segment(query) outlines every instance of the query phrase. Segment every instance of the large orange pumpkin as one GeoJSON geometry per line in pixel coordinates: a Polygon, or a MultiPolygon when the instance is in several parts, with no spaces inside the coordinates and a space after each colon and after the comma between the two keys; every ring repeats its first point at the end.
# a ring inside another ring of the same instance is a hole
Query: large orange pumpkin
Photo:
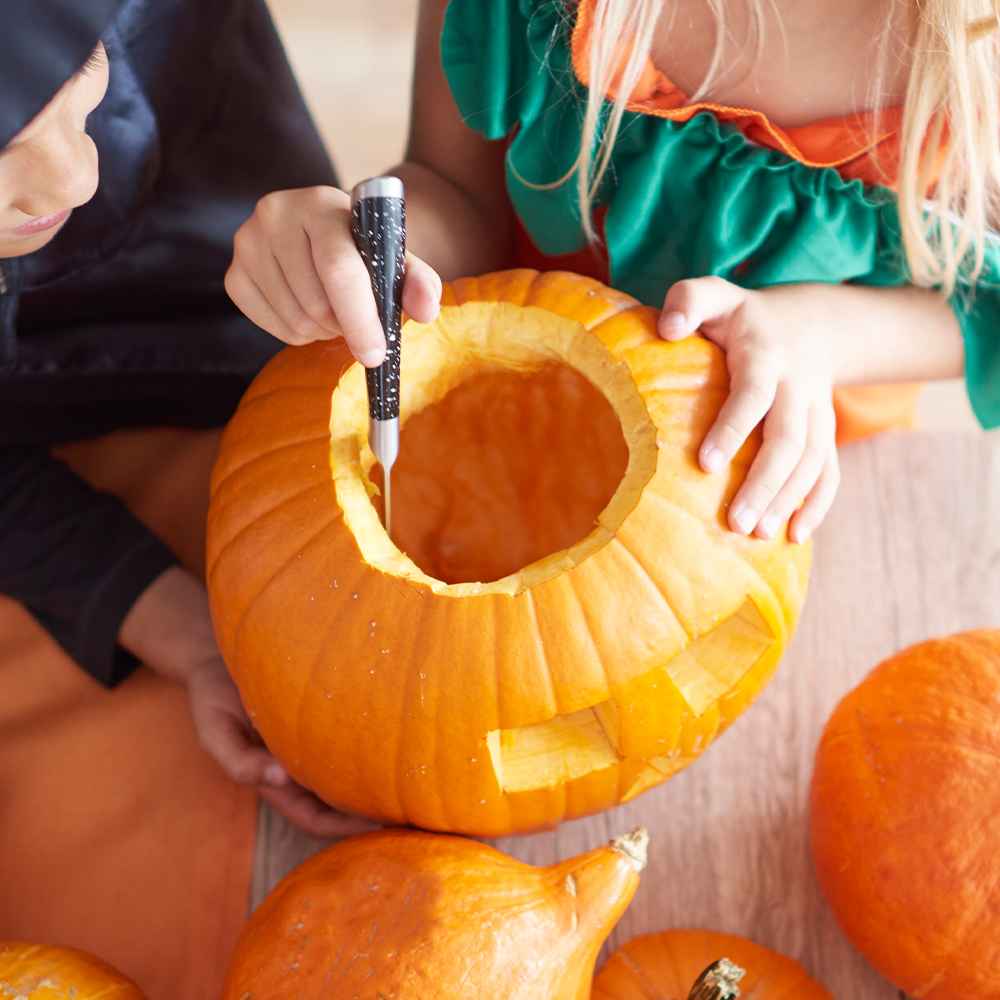
{"type": "Polygon", "coordinates": [[[602,943],[634,895],[645,859],[648,837],[642,829],[581,856],[542,869],[525,865],[484,844],[456,837],[395,828],[352,837],[310,858],[284,878],[252,915],[239,936],[223,991],[223,1000],[353,1000],[358,997],[388,1000],[448,1000],[465,997],[483,1000],[586,1000],[596,958],[602,943]]]}
{"type": "Polygon", "coordinates": [[[772,674],[796,624],[806,587],[810,547],[738,536],[726,529],[726,509],[760,444],[754,436],[725,473],[710,477],[697,468],[696,450],[729,391],[724,355],[700,337],[669,345],[655,335],[656,312],[587,278],[516,270],[447,285],[438,322],[403,326],[402,445],[394,476],[394,545],[372,506],[364,373],[339,342],[283,350],[255,380],[225,433],[213,475],[208,548],[209,586],[219,645],[255,725],[294,778],[337,806],[395,823],[490,836],[547,827],[624,802],[689,764],[749,704],[772,674]]]}
{"type": "Polygon", "coordinates": [[[133,981],[96,956],[78,949],[21,942],[0,942],[0,997],[27,1000],[132,1000],[145,1000],[145,996],[133,981]]]}
{"type": "Polygon", "coordinates": [[[827,723],[817,751],[810,798],[812,852],[822,890],[847,936],[877,970],[905,992],[922,1000],[995,1000],[1000,996],[1000,630],[967,632],[911,646],[878,666],[840,703],[827,723]]]}
{"type": "Polygon", "coordinates": [[[832,995],[806,973],[799,963],[788,957],[741,937],[708,931],[681,929],[636,937],[612,954],[594,981],[591,1000],[686,1000],[693,985],[706,967],[722,958],[728,959],[745,971],[738,984],[740,996],[746,1000],[833,1000],[832,995]]]}

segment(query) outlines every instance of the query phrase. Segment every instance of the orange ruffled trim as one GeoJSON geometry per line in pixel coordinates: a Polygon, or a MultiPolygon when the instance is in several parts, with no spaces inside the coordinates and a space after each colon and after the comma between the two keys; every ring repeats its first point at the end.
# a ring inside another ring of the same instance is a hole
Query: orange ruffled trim
{"type": "MultiPolygon", "coordinates": [[[[733,122],[750,142],[782,152],[807,166],[835,168],[847,180],[859,179],[865,183],[894,187],[898,172],[902,108],[891,109],[878,116],[868,113],[826,120],[800,127],[783,129],[774,124],[761,112],[746,108],[730,107],[709,102],[687,103],[687,97],[649,60],[626,105],[627,110],[677,121],[687,121],[700,112],[709,111],[721,122],[733,122]]],[[[583,86],[589,86],[589,54],[593,23],[592,0],[579,0],[577,17],[572,36],[571,48],[574,71],[583,86]]],[[[614,80],[607,96],[614,99],[620,77],[614,80]]]]}

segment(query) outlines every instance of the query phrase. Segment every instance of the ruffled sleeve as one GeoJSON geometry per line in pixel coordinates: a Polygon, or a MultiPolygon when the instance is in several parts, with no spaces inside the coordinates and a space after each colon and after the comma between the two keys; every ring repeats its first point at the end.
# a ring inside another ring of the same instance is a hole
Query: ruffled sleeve
{"type": "Polygon", "coordinates": [[[545,77],[552,67],[549,63],[553,30],[566,22],[562,3],[507,0],[450,0],[441,41],[442,60],[448,82],[466,124],[489,139],[501,139],[525,117],[534,118],[544,110],[550,87],[545,77]]]}
{"type": "Polygon", "coordinates": [[[441,43],[443,67],[454,98],[468,126],[490,139],[501,139],[517,127],[507,158],[507,186],[514,208],[536,245],[547,255],[569,254],[586,244],[572,172],[579,153],[586,92],[574,75],[569,42],[572,26],[565,3],[548,0],[452,0],[448,5],[441,43]]]}
{"type": "MultiPolygon", "coordinates": [[[[610,284],[649,305],[659,306],[674,281],[712,274],[749,288],[796,282],[852,282],[876,286],[902,285],[908,281],[895,194],[890,189],[842,176],[835,168],[810,166],[778,150],[755,145],[734,124],[702,111],[684,122],[628,110],[594,206],[606,209],[604,225],[610,284]]],[[[507,185],[513,207],[534,244],[546,257],[570,254],[587,244],[576,189],[575,169],[581,144],[586,92],[573,69],[571,6],[548,0],[450,0],[442,38],[443,65],[451,90],[468,125],[492,140],[514,134],[507,154],[507,185]]],[[[952,299],[966,342],[968,392],[975,413],[985,427],[1000,426],[1000,246],[991,244],[987,269],[974,294],[960,288],[952,299]]]]}
{"type": "Polygon", "coordinates": [[[1000,238],[990,235],[985,250],[985,265],[974,291],[962,286],[952,297],[951,302],[962,331],[965,347],[965,376],[968,395],[974,413],[984,428],[991,429],[1000,426],[1000,238]]]}

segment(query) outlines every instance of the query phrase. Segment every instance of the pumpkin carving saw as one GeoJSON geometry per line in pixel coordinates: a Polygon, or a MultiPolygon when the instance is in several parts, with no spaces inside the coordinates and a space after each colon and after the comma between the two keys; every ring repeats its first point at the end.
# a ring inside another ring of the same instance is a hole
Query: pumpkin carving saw
{"type": "Polygon", "coordinates": [[[726,471],[711,477],[697,468],[697,448],[729,392],[724,354],[701,337],[670,344],[656,337],[656,311],[587,278],[519,269],[446,285],[439,320],[403,326],[400,457],[394,469],[394,538],[387,538],[372,503],[364,374],[340,342],[285,349],[258,375],[225,433],[213,473],[208,542],[209,588],[218,643],[256,728],[293,777],[332,805],[387,821],[485,837],[548,827],[625,802],[687,766],[753,699],[773,673],[794,630],[806,591],[811,547],[790,545],[783,531],[767,542],[729,532],[724,514],[761,442],[753,435],[726,471]]]}

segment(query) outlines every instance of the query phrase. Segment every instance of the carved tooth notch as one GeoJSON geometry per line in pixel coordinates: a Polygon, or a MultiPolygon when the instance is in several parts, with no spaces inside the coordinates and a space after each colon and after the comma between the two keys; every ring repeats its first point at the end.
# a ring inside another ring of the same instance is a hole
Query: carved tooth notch
{"type": "Polygon", "coordinates": [[[748,598],[732,615],[693,640],[664,666],[668,675],[698,717],[736,686],[757,663],[776,640],[753,601],[748,598]]]}
{"type": "Polygon", "coordinates": [[[498,783],[503,792],[520,792],[556,786],[618,763],[618,714],[613,698],[597,705],[531,725],[510,729],[497,729],[487,735],[487,746],[498,783]]]}

